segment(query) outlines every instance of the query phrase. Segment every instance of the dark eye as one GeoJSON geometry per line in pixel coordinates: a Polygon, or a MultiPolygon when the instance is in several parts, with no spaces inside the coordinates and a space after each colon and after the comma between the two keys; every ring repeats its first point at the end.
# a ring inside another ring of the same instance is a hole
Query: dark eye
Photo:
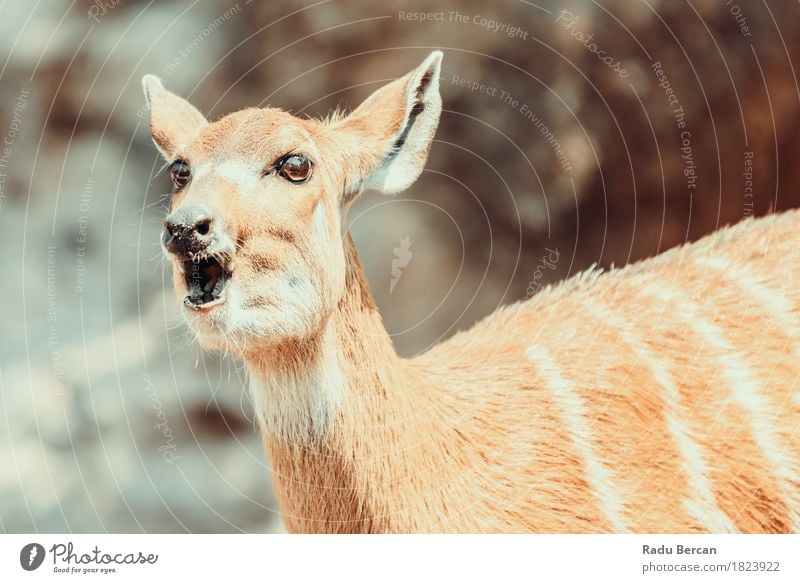
{"type": "Polygon", "coordinates": [[[171,177],[176,189],[181,189],[188,183],[191,177],[191,172],[189,164],[185,161],[180,159],[173,162],[170,166],[170,171],[171,177]]]}
{"type": "Polygon", "coordinates": [[[294,154],[283,157],[276,165],[275,169],[280,176],[293,183],[299,184],[305,182],[311,177],[312,171],[312,163],[308,158],[301,154],[294,154]]]}

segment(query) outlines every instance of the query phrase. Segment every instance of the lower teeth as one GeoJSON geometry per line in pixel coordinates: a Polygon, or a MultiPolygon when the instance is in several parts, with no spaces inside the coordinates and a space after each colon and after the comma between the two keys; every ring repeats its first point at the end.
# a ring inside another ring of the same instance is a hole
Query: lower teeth
{"type": "Polygon", "coordinates": [[[188,298],[189,302],[195,305],[201,305],[218,299],[224,289],[225,283],[224,278],[220,277],[209,280],[203,286],[198,280],[190,280],[188,298]]]}

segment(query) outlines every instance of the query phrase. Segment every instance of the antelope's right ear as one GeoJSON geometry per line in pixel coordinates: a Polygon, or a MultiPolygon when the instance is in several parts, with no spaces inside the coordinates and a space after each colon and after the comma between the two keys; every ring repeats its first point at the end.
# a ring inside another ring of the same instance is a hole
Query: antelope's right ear
{"type": "Polygon", "coordinates": [[[442,102],[439,91],[442,51],[434,51],[413,71],[377,90],[349,115],[338,122],[335,128],[340,140],[339,148],[348,154],[345,163],[349,170],[346,191],[354,192],[366,188],[373,188],[387,194],[397,193],[407,188],[416,180],[423,170],[442,110],[442,102]]]}
{"type": "Polygon", "coordinates": [[[154,142],[164,157],[169,160],[173,160],[177,152],[181,149],[209,123],[204,116],[186,100],[165,89],[159,78],[152,75],[146,75],[141,79],[147,105],[151,113],[151,133],[154,142]]]}

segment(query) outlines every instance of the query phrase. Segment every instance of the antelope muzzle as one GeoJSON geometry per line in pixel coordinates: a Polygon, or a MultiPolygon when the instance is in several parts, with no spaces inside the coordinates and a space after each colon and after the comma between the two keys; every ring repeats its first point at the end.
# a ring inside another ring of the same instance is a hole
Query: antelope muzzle
{"type": "Polygon", "coordinates": [[[165,221],[162,242],[166,250],[181,268],[188,293],[184,299],[184,305],[193,309],[209,308],[224,302],[224,291],[233,274],[233,248],[228,237],[208,209],[200,204],[180,207],[170,214],[165,221]]]}

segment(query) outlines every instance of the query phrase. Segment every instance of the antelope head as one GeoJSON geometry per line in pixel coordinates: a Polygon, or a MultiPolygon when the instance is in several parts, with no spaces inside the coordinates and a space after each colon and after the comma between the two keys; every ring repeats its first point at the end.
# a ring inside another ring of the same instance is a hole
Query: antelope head
{"type": "Polygon", "coordinates": [[[282,110],[268,107],[245,109],[210,123],[193,105],[165,89],[159,79],[148,74],[142,81],[150,112],[153,141],[167,161],[174,187],[169,214],[164,222],[162,245],[172,265],[175,291],[189,326],[205,348],[229,348],[244,352],[293,340],[302,340],[317,335],[344,293],[346,268],[344,214],[355,196],[367,187],[394,194],[408,187],[421,174],[442,109],[438,87],[442,54],[436,50],[414,71],[378,89],[349,115],[320,120],[298,118],[282,110]]]}

